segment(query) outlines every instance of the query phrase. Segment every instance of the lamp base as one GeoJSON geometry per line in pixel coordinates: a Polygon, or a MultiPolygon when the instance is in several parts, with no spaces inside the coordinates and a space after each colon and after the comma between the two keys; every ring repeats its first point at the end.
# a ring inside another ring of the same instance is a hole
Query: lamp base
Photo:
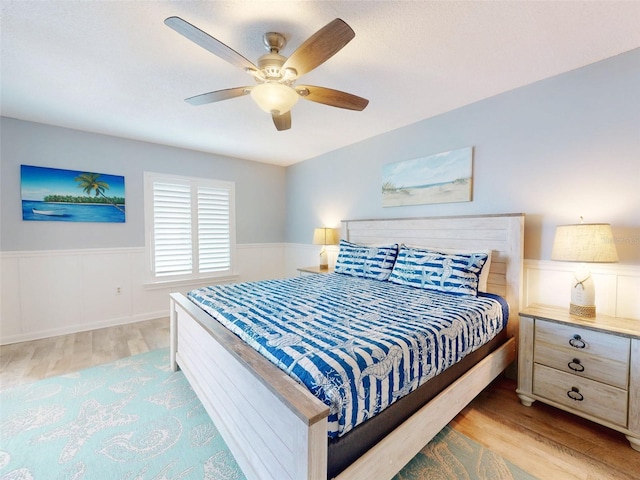
{"type": "Polygon", "coordinates": [[[327,270],[328,268],[328,257],[326,248],[323,245],[322,251],[321,249],[320,255],[319,268],[322,270],[327,270]]]}
{"type": "Polygon", "coordinates": [[[577,305],[573,303],[570,303],[570,314],[574,315],[588,318],[592,318],[596,316],[596,309],[595,305],[577,305]]]}

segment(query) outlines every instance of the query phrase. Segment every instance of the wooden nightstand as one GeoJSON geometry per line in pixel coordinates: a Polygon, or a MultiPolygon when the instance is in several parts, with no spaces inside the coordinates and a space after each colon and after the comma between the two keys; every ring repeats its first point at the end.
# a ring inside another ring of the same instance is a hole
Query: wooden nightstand
{"type": "Polygon", "coordinates": [[[300,267],[297,269],[299,273],[300,277],[301,276],[309,274],[324,274],[331,273],[334,271],[333,267],[323,268],[318,267],[320,266],[310,266],[306,267],[300,267]]]}
{"type": "Polygon", "coordinates": [[[618,431],[624,433],[633,449],[640,451],[640,321],[599,315],[594,318],[585,318],[572,315],[565,309],[543,306],[531,306],[520,312],[520,326],[517,394],[524,405],[529,406],[537,400],[583,417],[618,431]]]}

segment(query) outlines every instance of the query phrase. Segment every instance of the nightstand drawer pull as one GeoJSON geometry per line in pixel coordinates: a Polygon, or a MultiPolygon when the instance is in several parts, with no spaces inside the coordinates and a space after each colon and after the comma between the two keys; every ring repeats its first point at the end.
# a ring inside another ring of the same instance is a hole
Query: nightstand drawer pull
{"type": "Polygon", "coordinates": [[[581,336],[577,334],[575,334],[569,341],[570,345],[575,348],[582,349],[586,347],[586,343],[582,340],[581,336]]]}
{"type": "Polygon", "coordinates": [[[567,392],[568,397],[575,401],[583,401],[584,397],[579,391],[580,390],[576,387],[572,387],[570,391],[567,392]]]}
{"type": "Polygon", "coordinates": [[[572,361],[567,364],[570,369],[576,372],[582,372],[586,369],[585,368],[581,363],[579,359],[575,358],[572,361]]]}

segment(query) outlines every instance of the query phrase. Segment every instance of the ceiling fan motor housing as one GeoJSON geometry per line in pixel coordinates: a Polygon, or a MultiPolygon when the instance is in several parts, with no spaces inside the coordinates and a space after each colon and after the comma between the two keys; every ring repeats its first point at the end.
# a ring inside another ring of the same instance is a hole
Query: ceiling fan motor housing
{"type": "Polygon", "coordinates": [[[264,74],[267,79],[272,80],[278,80],[282,77],[281,72],[281,67],[287,59],[281,55],[277,53],[269,53],[262,56],[258,59],[258,66],[264,74]]]}

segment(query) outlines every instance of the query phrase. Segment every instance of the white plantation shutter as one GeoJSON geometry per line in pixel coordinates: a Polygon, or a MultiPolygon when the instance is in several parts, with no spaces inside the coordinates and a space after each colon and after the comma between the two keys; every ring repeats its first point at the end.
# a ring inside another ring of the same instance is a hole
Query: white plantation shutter
{"type": "Polygon", "coordinates": [[[200,187],[197,194],[198,214],[198,234],[199,272],[213,272],[229,270],[230,266],[230,251],[229,246],[230,238],[229,191],[224,189],[200,187]]]}
{"type": "Polygon", "coordinates": [[[166,281],[219,276],[231,274],[234,242],[234,218],[233,214],[234,184],[230,182],[145,173],[145,196],[147,231],[147,244],[149,252],[149,270],[151,274],[151,281],[166,281]]]}
{"type": "Polygon", "coordinates": [[[181,275],[192,273],[193,257],[192,247],[191,202],[191,189],[189,185],[185,185],[156,182],[153,185],[153,218],[154,268],[156,276],[181,275]]]}

